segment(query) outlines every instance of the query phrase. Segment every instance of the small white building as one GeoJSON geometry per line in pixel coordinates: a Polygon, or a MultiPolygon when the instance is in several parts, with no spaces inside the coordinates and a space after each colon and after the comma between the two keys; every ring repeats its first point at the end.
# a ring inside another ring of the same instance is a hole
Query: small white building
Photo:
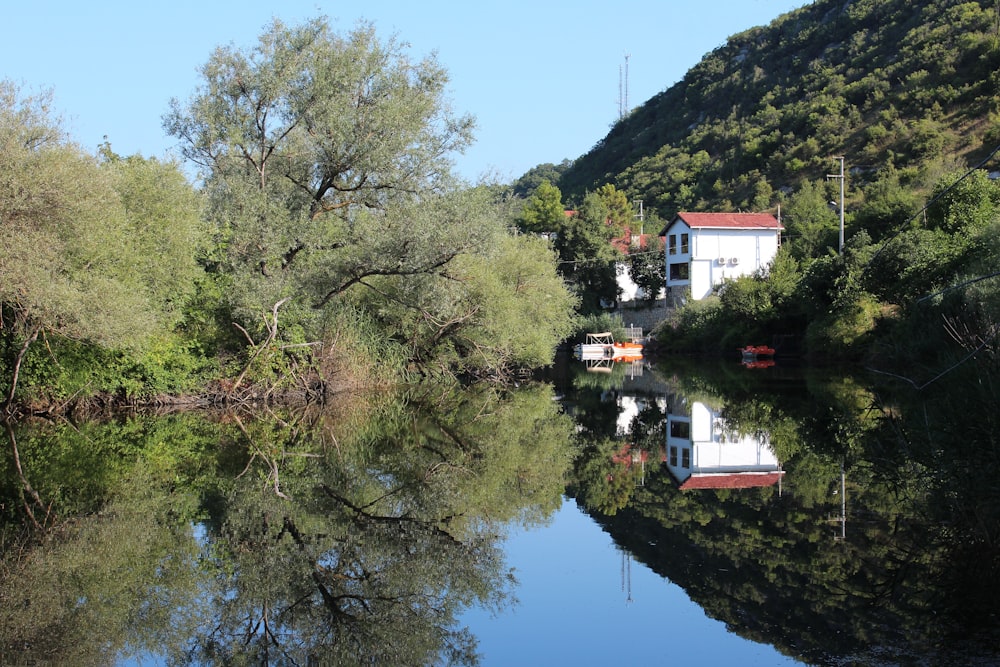
{"type": "Polygon", "coordinates": [[[779,482],[784,473],[766,436],[738,434],[728,429],[718,412],[701,402],[693,402],[687,414],[668,414],[665,455],[668,469],[682,490],[695,489],[746,488],[771,486],[779,482]]]}
{"type": "Polygon", "coordinates": [[[660,289],[656,295],[649,295],[633,281],[629,272],[629,265],[627,257],[632,251],[647,252],[653,242],[654,236],[647,234],[632,234],[627,228],[623,237],[612,239],[611,243],[625,256],[626,260],[617,262],[615,266],[616,272],[616,280],[619,290],[619,301],[625,303],[649,299],[662,299],[665,295],[665,287],[660,289]]]}
{"type": "Polygon", "coordinates": [[[778,251],[782,226],[776,217],[767,213],[704,213],[678,212],[661,234],[665,239],[666,283],[668,294],[677,296],[690,288],[690,298],[697,300],[708,296],[723,280],[751,274],[770,263],[778,251]]]}

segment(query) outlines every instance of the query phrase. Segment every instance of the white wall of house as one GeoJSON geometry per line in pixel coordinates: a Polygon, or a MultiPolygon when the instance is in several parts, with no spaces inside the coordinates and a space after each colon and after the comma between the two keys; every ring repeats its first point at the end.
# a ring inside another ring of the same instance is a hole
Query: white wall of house
{"type": "Polygon", "coordinates": [[[679,220],[668,228],[665,255],[667,274],[666,286],[673,292],[689,287],[691,298],[697,300],[708,296],[714,288],[725,280],[751,274],[772,261],[780,245],[780,231],[773,229],[693,229],[679,220]],[[687,235],[687,246],[682,242],[687,235]]]}

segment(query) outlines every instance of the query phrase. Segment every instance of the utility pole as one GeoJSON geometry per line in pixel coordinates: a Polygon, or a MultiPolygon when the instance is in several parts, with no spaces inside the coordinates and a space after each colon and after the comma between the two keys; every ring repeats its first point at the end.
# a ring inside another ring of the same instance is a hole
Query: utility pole
{"type": "Polygon", "coordinates": [[[836,156],[831,159],[839,160],[840,166],[840,173],[831,175],[828,173],[827,178],[834,178],[839,179],[840,183],[839,226],[839,251],[842,255],[845,241],[845,214],[844,210],[845,204],[845,185],[844,156],[836,156]]]}

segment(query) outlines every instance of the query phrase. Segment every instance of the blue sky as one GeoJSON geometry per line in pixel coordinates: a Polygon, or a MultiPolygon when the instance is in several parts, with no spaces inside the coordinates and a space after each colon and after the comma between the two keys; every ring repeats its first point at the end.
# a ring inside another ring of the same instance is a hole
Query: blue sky
{"type": "Polygon", "coordinates": [[[621,0],[617,3],[589,1],[509,0],[503,3],[432,0],[369,0],[349,2],[325,0],[173,0],[166,2],[4,0],[3,7],[4,40],[0,40],[0,78],[12,80],[27,94],[52,89],[56,110],[73,138],[92,152],[106,135],[116,153],[163,157],[171,153],[177,142],[162,131],[161,122],[171,98],[187,99],[199,83],[198,70],[218,45],[250,46],[274,16],[292,25],[323,14],[343,33],[362,19],[372,21],[382,37],[394,34],[407,43],[414,58],[434,51],[451,76],[450,95],[454,110],[477,117],[476,144],[455,161],[459,174],[472,181],[487,175],[510,181],[537,164],[579,157],[604,137],[619,113],[621,73],[628,57],[628,103],[632,108],[677,82],[704,54],[725,43],[728,37],[809,3],[805,0],[621,0]]]}

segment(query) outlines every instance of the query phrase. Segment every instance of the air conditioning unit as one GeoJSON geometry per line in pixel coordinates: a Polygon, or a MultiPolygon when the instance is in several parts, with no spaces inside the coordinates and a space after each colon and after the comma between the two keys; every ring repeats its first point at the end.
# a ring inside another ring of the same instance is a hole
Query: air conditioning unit
{"type": "Polygon", "coordinates": [[[739,258],[737,257],[732,257],[730,260],[730,264],[733,265],[737,265],[739,262],[739,258]]]}
{"type": "Polygon", "coordinates": [[[726,262],[726,258],[724,257],[719,257],[717,260],[717,264],[720,265],[724,265],[726,262]]]}

